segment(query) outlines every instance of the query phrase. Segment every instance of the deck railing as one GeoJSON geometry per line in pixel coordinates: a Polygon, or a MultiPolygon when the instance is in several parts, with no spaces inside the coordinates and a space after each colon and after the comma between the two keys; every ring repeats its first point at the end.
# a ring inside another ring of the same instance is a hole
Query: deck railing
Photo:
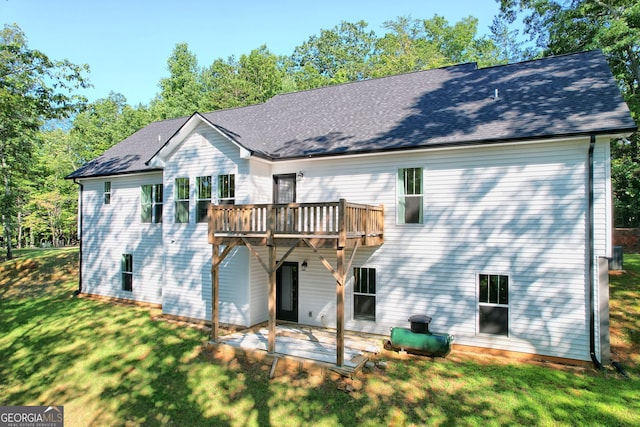
{"type": "Polygon", "coordinates": [[[233,205],[209,205],[209,236],[264,236],[268,238],[279,237],[286,237],[309,236],[339,239],[381,237],[384,229],[384,210],[382,205],[376,206],[362,204],[350,203],[342,199],[337,202],[305,203],[233,205]]]}

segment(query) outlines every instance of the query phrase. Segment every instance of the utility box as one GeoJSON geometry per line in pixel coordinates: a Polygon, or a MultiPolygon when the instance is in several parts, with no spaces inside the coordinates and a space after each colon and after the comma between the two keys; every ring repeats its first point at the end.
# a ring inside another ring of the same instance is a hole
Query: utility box
{"type": "Polygon", "coordinates": [[[431,317],[424,315],[412,315],[408,320],[410,323],[411,332],[424,334],[429,333],[429,324],[432,320],[431,317]]]}
{"type": "Polygon", "coordinates": [[[614,246],[612,256],[609,260],[609,264],[608,268],[612,271],[618,271],[623,270],[623,246],[614,246]]]}

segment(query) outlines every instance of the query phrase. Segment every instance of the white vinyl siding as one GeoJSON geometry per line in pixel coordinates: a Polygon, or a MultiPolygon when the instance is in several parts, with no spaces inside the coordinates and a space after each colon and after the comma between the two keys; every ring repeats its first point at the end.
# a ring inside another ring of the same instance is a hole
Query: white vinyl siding
{"type": "Polygon", "coordinates": [[[164,251],[162,243],[162,224],[141,223],[141,186],[162,184],[162,173],[151,173],[107,178],[111,183],[111,203],[119,209],[98,209],[103,202],[105,179],[91,179],[83,180],[82,203],[82,276],[83,292],[93,294],[152,303],[162,303],[162,293],[164,251]],[[131,254],[133,261],[133,291],[122,290],[122,254],[131,254]]]}
{"type": "MultiPolygon", "coordinates": [[[[297,202],[337,201],[340,197],[356,203],[385,204],[385,243],[378,249],[360,248],[357,257],[370,253],[361,263],[377,270],[377,314],[375,332],[388,335],[389,327],[407,326],[407,318],[415,313],[432,316],[431,330],[456,334],[456,343],[588,360],[588,316],[585,309],[586,270],[586,167],[588,139],[578,140],[467,148],[361,157],[275,163],[270,173],[281,174],[304,169],[304,178],[297,182],[297,202]],[[510,291],[510,337],[477,335],[478,309],[476,287],[478,271],[509,271],[514,284],[510,291]],[[423,197],[430,202],[422,223],[410,227],[396,225],[396,187],[398,171],[408,165],[423,168],[423,197]]],[[[326,304],[321,308],[327,314],[322,323],[335,317],[331,285],[322,287],[312,279],[304,279],[316,270],[313,262],[306,273],[301,275],[299,308],[301,315],[309,311],[305,304],[318,304],[305,298],[306,293],[316,294],[322,288],[326,304]]],[[[370,328],[353,319],[350,304],[345,303],[346,329],[362,330],[370,328]]],[[[334,283],[330,274],[319,273],[325,283],[334,283]]],[[[335,259],[335,252],[322,253],[328,260],[335,259]]],[[[607,204],[601,196],[596,210],[607,204]]]]}
{"type": "MultiPolygon", "coordinates": [[[[211,260],[212,250],[207,237],[207,223],[193,220],[185,224],[163,223],[166,258],[164,269],[163,313],[198,319],[211,319],[211,260]]],[[[191,185],[189,189],[190,200],[195,201],[198,191],[195,184],[199,177],[235,174],[235,199],[246,198],[247,185],[242,185],[246,180],[248,161],[239,158],[239,149],[208,126],[200,126],[190,134],[167,160],[164,171],[165,193],[173,198],[176,193],[173,187],[176,178],[188,178],[191,185]]],[[[252,325],[249,305],[249,273],[247,267],[249,256],[246,248],[235,248],[224,262],[220,271],[220,322],[248,326],[252,325]]],[[[170,218],[175,216],[175,205],[172,199],[167,205],[166,215],[170,218]]],[[[189,217],[196,218],[197,202],[189,203],[189,217]]]]}
{"type": "MultiPolygon", "coordinates": [[[[354,315],[354,276],[349,270],[345,286],[345,329],[388,335],[390,327],[408,327],[408,317],[417,313],[432,316],[431,331],[452,333],[459,344],[588,360],[589,334],[586,290],[588,285],[586,229],[588,138],[363,156],[269,162],[261,159],[240,159],[238,148],[209,127],[201,126],[191,133],[168,159],[163,173],[83,180],[83,283],[87,292],[162,303],[164,313],[209,320],[211,311],[211,247],[207,242],[207,223],[173,224],[140,224],[140,185],[164,183],[165,218],[175,218],[174,178],[189,178],[192,184],[201,176],[235,175],[235,204],[272,203],[273,176],[304,172],[296,181],[296,199],[299,203],[337,201],[343,197],[349,202],[385,205],[384,244],[377,248],[359,247],[352,264],[376,270],[376,322],[357,319],[354,315]],[[478,273],[509,272],[509,336],[482,334],[478,332],[478,273]],[[421,169],[423,209],[421,222],[407,227],[398,218],[398,171],[408,167],[421,169]],[[120,262],[122,253],[133,254],[135,273],[133,292],[122,292],[120,284],[120,262]],[[101,209],[105,181],[112,182],[111,201],[122,209],[101,209]]],[[[267,319],[267,274],[248,249],[239,247],[225,260],[220,270],[220,322],[250,326],[267,319]]],[[[310,248],[296,248],[286,261],[297,262],[308,260],[308,268],[299,275],[299,323],[336,328],[336,280],[310,248]]],[[[609,255],[611,199],[607,140],[599,140],[594,153],[595,256],[609,255]]],[[[320,249],[318,253],[335,266],[336,249],[320,249]]],[[[189,203],[189,214],[195,218],[197,203],[189,203]]],[[[267,248],[257,248],[263,260],[267,258],[267,248]]],[[[195,200],[196,189],[190,186],[190,200],[195,200]]],[[[346,259],[351,259],[352,249],[346,249],[346,259]]],[[[279,257],[287,250],[279,247],[279,257]]]]}

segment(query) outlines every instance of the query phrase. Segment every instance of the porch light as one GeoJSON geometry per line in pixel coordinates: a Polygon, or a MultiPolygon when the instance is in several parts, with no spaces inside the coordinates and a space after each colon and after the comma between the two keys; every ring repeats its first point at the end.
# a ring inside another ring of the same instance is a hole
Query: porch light
{"type": "Polygon", "coordinates": [[[301,267],[302,271],[306,271],[308,265],[307,260],[303,260],[302,265],[301,263],[301,267]]]}
{"type": "Polygon", "coordinates": [[[304,176],[304,175],[303,171],[298,171],[297,176],[298,179],[302,179],[304,176]]]}

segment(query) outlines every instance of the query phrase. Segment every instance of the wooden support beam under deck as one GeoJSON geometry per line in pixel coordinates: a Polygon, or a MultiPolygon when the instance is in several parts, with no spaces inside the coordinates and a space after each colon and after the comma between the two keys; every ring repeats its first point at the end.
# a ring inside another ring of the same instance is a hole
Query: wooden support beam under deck
{"type": "Polygon", "coordinates": [[[211,341],[218,342],[219,336],[219,314],[218,310],[219,302],[219,267],[220,261],[219,246],[213,243],[212,248],[212,268],[211,272],[212,276],[211,315],[211,341]]]}
{"type": "Polygon", "coordinates": [[[344,249],[337,249],[337,274],[339,278],[336,282],[336,300],[337,304],[336,309],[337,324],[336,339],[336,347],[337,351],[336,360],[336,365],[339,367],[343,366],[344,362],[344,295],[345,273],[344,269],[345,251],[344,249]]]}
{"type": "Polygon", "coordinates": [[[276,320],[276,246],[268,246],[269,256],[269,278],[268,301],[268,353],[275,353],[276,320]]]}

